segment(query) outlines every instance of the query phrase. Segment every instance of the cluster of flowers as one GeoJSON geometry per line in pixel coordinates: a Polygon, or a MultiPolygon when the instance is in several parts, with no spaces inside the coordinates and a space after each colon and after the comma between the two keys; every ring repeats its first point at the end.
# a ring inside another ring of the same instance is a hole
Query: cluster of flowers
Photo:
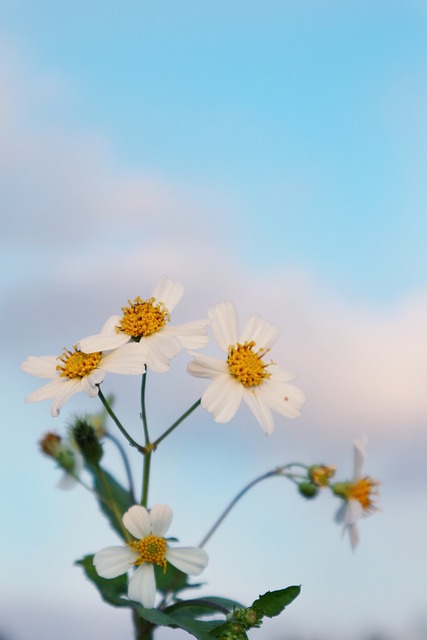
{"type": "MultiPolygon", "coordinates": [[[[230,302],[219,303],[208,310],[208,318],[174,326],[170,324],[170,315],[183,295],[183,285],[163,276],[148,299],[136,298],[122,309],[122,315],[114,315],[107,320],[99,333],[77,341],[72,349],[64,349],[60,356],[28,357],[22,365],[24,372],[50,381],[27,397],[28,402],[52,399],[51,416],[57,416],[67,400],[81,391],[92,397],[97,397],[106,373],[144,375],[148,369],[158,373],[167,372],[172,358],[185,348],[192,358],[186,369],[190,375],[211,380],[201,396],[200,404],[219,423],[227,423],[234,417],[242,401],[246,403],[266,435],[271,435],[274,426],[272,411],[292,419],[299,416],[305,400],[302,390],[290,383],[296,376],[266,357],[278,336],[278,328],[257,315],[250,317],[240,334],[235,306],[230,302]],[[220,358],[195,352],[208,344],[208,325],[225,356],[220,358]]],[[[166,505],[155,505],[149,510],[143,505],[134,505],[122,516],[126,533],[126,545],[106,548],[95,554],[93,562],[98,574],[105,578],[114,578],[136,567],[128,586],[128,597],[148,608],[154,607],[156,591],[154,567],[158,565],[165,569],[167,561],[188,575],[197,575],[207,566],[208,556],[200,547],[174,548],[165,537],[172,520],[172,510],[166,505]]],[[[376,483],[368,477],[363,477],[361,471],[365,450],[365,441],[355,441],[355,466],[352,481],[331,484],[335,469],[321,465],[309,467],[304,477],[297,482],[300,492],[307,497],[313,497],[322,488],[327,486],[344,501],[336,517],[349,533],[352,546],[356,546],[358,539],[357,522],[361,515],[372,511],[376,483]]],[[[78,455],[55,434],[48,434],[41,443],[43,451],[56,459],[66,473],[62,483],[63,487],[78,474],[82,463],[78,455]]],[[[273,473],[286,475],[279,469],[273,473]]]]}

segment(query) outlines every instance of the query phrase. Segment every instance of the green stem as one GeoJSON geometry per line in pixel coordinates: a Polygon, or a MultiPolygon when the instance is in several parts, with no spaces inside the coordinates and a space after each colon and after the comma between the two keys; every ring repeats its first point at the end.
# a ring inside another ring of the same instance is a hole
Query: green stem
{"type": "Polygon", "coordinates": [[[148,498],[149,483],[151,462],[152,451],[147,452],[144,457],[143,475],[142,490],[141,505],[147,508],[148,498]]]}
{"type": "Polygon", "coordinates": [[[128,480],[129,492],[132,504],[136,503],[134,487],[132,475],[128,458],[124,449],[120,441],[114,436],[110,432],[105,432],[105,438],[109,439],[114,443],[118,450],[122,458],[128,480]]]}
{"type": "Polygon", "coordinates": [[[143,447],[134,440],[126,430],[121,423],[108,403],[106,399],[101,390],[100,386],[98,384],[98,394],[101,401],[108,414],[114,422],[131,446],[135,447],[140,453],[144,454],[145,451],[143,447]]]}
{"type": "Polygon", "coordinates": [[[150,442],[145,402],[145,397],[147,370],[143,376],[141,384],[141,419],[143,423],[145,441],[142,485],[141,500],[141,505],[147,508],[150,474],[152,453],[155,447],[150,442]]]}
{"type": "Polygon", "coordinates": [[[146,412],[145,401],[145,394],[147,374],[147,368],[145,373],[142,377],[141,386],[141,419],[143,423],[145,442],[146,445],[150,443],[147,418],[146,412]]]}
{"type": "Polygon", "coordinates": [[[293,474],[286,473],[287,469],[293,466],[298,466],[303,467],[304,465],[297,463],[291,463],[265,473],[248,483],[231,501],[217,519],[199,544],[200,549],[204,546],[222,523],[233,508],[247,492],[260,482],[271,477],[279,476],[286,477],[291,480],[293,480],[293,474]]]}
{"type": "Polygon", "coordinates": [[[154,625],[144,620],[139,616],[137,611],[134,609],[132,612],[132,616],[134,624],[135,634],[135,640],[152,640],[153,636],[154,625]]]}
{"type": "Polygon", "coordinates": [[[201,404],[201,399],[199,399],[177,420],[151,445],[155,448],[173,431],[201,404]]]}

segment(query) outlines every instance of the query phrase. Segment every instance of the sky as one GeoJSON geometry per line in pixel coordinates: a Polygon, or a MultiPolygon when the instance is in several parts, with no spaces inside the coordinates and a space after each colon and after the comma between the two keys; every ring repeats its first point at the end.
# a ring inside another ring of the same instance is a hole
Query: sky
{"type": "MultiPolygon", "coordinates": [[[[48,402],[25,404],[23,399],[41,384],[19,370],[27,355],[57,355],[81,337],[97,333],[107,318],[136,296],[148,297],[163,274],[185,284],[185,295],[171,318],[175,323],[206,317],[208,307],[224,300],[235,301],[241,324],[254,312],[281,327],[273,358],[295,373],[307,399],[301,418],[291,421],[276,415],[274,433],[268,439],[243,407],[229,425],[218,425],[200,408],[166,442],[153,461],[151,500],[173,506],[175,534],[185,544],[197,544],[226,503],[253,477],[291,460],[337,464],[339,479],[352,477],[352,440],[365,433],[368,438],[366,473],[380,481],[379,510],[360,524],[361,542],[354,554],[333,518],[338,502],[328,495],[306,502],[286,483],[270,479],[246,496],[206,547],[210,557],[202,593],[228,596],[248,603],[267,590],[302,583],[302,594],[283,616],[253,633],[253,638],[424,640],[427,636],[425,581],[427,558],[426,452],[427,368],[426,146],[427,5],[420,0],[392,1],[337,0],[108,2],[3,0],[0,7],[0,199],[3,215],[1,239],[2,329],[6,338],[0,365],[3,394],[3,451],[1,494],[5,523],[0,532],[2,563],[0,633],[1,640],[60,638],[132,637],[129,617],[104,605],[73,561],[117,541],[84,489],[58,490],[59,471],[38,453],[37,442],[46,429],[63,433],[76,411],[98,411],[99,401],[78,395],[65,406],[59,418],[50,418],[48,402]]],[[[199,397],[206,383],[186,375],[187,354],[178,356],[167,374],[151,374],[147,380],[149,418],[154,433],[160,433],[199,397]]],[[[117,411],[138,435],[138,380],[110,375],[104,390],[116,393],[117,411]]],[[[106,444],[106,465],[121,476],[120,461],[106,444]]],[[[158,640],[187,635],[163,630],[158,640]]],[[[141,472],[137,458],[131,460],[135,475],[141,472]]]]}

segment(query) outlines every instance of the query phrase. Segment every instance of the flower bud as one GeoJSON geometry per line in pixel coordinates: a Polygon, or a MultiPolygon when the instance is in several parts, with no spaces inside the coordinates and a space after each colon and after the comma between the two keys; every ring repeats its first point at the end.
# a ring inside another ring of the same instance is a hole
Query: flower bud
{"type": "Polygon", "coordinates": [[[301,495],[308,499],[312,499],[312,498],[316,497],[319,492],[319,490],[317,486],[311,482],[302,482],[298,484],[298,489],[301,495]]]}
{"type": "Polygon", "coordinates": [[[52,432],[47,432],[39,442],[40,448],[44,454],[55,459],[57,459],[59,453],[62,447],[62,440],[60,436],[52,432]]]}
{"type": "Polygon", "coordinates": [[[77,446],[83,456],[86,463],[89,464],[94,465],[98,464],[102,457],[103,453],[102,446],[96,434],[95,430],[86,420],[78,418],[72,428],[72,435],[77,446]]]}
{"type": "Polygon", "coordinates": [[[319,487],[327,487],[329,484],[329,480],[334,476],[336,471],[336,467],[332,465],[312,465],[308,470],[309,477],[312,483],[319,487]]]}

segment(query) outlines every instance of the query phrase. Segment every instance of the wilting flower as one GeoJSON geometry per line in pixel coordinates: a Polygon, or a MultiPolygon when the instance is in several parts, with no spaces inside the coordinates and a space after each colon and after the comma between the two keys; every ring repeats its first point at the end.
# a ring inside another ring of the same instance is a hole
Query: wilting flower
{"type": "Polygon", "coordinates": [[[57,483],[57,487],[64,490],[70,489],[77,485],[79,477],[82,471],[84,464],[83,457],[72,442],[68,443],[64,443],[62,438],[58,434],[51,432],[47,432],[39,442],[41,450],[45,455],[54,459],[63,471],[63,475],[57,483]]]}
{"type": "Polygon", "coordinates": [[[353,441],[354,451],[354,467],[353,478],[351,482],[336,483],[330,486],[334,494],[345,500],[338,510],[335,517],[336,521],[344,524],[343,532],[348,531],[352,548],[355,549],[359,541],[359,536],[357,522],[360,518],[373,512],[376,508],[372,499],[377,493],[376,487],[380,484],[368,476],[362,476],[362,468],[366,454],[365,450],[366,444],[366,438],[361,438],[353,441]]]}
{"type": "Polygon", "coordinates": [[[89,397],[95,397],[98,393],[98,386],[104,379],[106,372],[122,374],[143,374],[145,370],[145,358],[141,350],[135,349],[135,345],[129,344],[110,352],[99,351],[89,354],[78,349],[76,344],[71,351],[65,348],[61,356],[29,356],[21,366],[24,371],[36,377],[51,379],[51,381],[26,397],[26,402],[35,402],[48,399],[54,399],[51,408],[51,416],[58,416],[61,408],[72,396],[81,391],[85,392],[89,397]]]}
{"type": "Polygon", "coordinates": [[[170,548],[168,541],[164,537],[170,526],[172,519],[172,511],[169,506],[157,504],[148,512],[143,506],[133,506],[123,515],[123,522],[126,528],[136,539],[123,546],[106,547],[94,555],[93,562],[97,572],[101,577],[111,579],[123,574],[133,567],[137,568],[128,582],[128,595],[130,599],[139,602],[146,608],[153,608],[155,600],[156,589],[154,565],[160,565],[165,571],[168,562],[184,573],[191,575],[199,575],[208,563],[208,557],[204,549],[193,547],[170,548]]]}
{"type": "Polygon", "coordinates": [[[295,378],[294,374],[286,371],[272,361],[266,361],[266,356],[278,336],[278,328],[255,315],[250,317],[239,337],[237,315],[234,305],[230,302],[223,302],[210,309],[208,315],[214,336],[219,346],[228,356],[224,359],[193,353],[194,358],[188,365],[188,372],[194,376],[213,379],[202,395],[201,405],[212,414],[216,422],[225,423],[231,420],[236,413],[243,399],[268,436],[274,431],[271,409],[289,418],[298,417],[305,398],[300,389],[287,383],[295,378]]]}
{"type": "Polygon", "coordinates": [[[206,332],[207,320],[200,320],[169,327],[170,314],[180,301],[184,291],[183,285],[173,281],[167,277],[162,277],[155,287],[151,297],[147,299],[137,298],[132,302],[128,300],[128,306],[122,308],[123,316],[115,315],[110,317],[106,322],[100,333],[79,341],[80,348],[87,353],[92,353],[99,350],[114,349],[131,341],[138,343],[145,349],[145,354],[147,367],[156,372],[164,372],[168,370],[171,358],[178,354],[183,348],[190,349],[197,349],[206,345],[209,339],[206,332]]]}

